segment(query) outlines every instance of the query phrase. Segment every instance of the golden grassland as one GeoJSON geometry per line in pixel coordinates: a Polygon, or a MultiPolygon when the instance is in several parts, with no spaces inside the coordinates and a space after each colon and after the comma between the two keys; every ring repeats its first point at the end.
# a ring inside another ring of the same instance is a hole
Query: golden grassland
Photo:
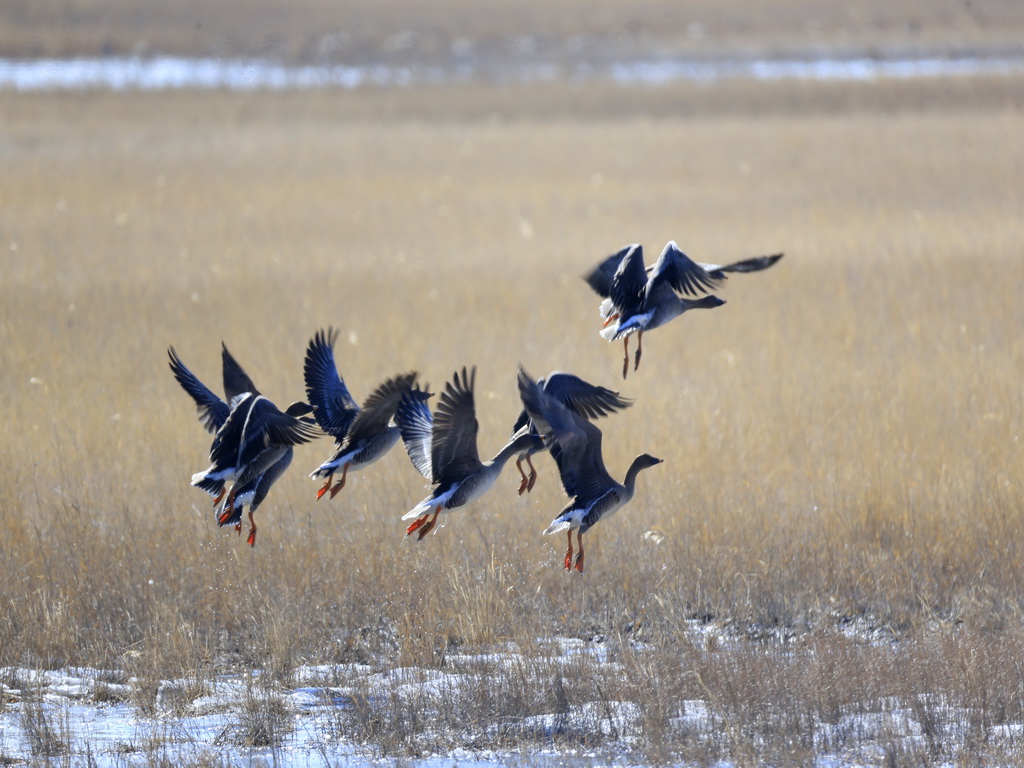
{"type": "Polygon", "coordinates": [[[532,118],[475,112],[402,114],[401,94],[296,94],[4,95],[0,101],[0,297],[0,665],[90,664],[124,669],[141,680],[263,666],[286,678],[297,663],[375,658],[392,665],[442,664],[446,649],[559,636],[637,638],[653,655],[634,658],[620,694],[636,696],[663,727],[672,701],[708,697],[736,726],[713,756],[738,756],[797,727],[808,710],[822,716],[862,696],[896,696],[928,690],[985,710],[986,723],[1021,720],[1023,459],[1024,114],[996,98],[981,109],[666,115],[532,118]],[[419,544],[404,540],[401,516],[427,493],[401,448],[354,476],[336,500],[316,502],[310,471],[332,451],[326,440],[303,447],[260,511],[257,547],[214,525],[208,496],[189,486],[189,475],[205,467],[210,440],[165,364],[168,344],[213,390],[220,391],[220,342],[225,341],[265,393],[281,406],[303,396],[302,356],[314,330],[340,327],[337,363],[357,400],[391,373],[414,369],[436,389],[461,365],[477,365],[481,454],[497,452],[519,411],[514,372],[520,362],[535,376],[565,369],[636,398],[633,409],[602,421],[607,465],[620,478],[634,454],[649,451],[666,461],[641,475],[633,504],[589,533],[586,576],[562,572],[563,538],[538,535],[565,502],[552,460],[540,456],[537,488],[521,499],[513,466],[490,493],[419,544]],[[599,339],[598,301],[579,275],[622,244],[642,241],[651,260],[670,238],[697,260],[720,262],[783,249],[788,255],[768,273],[730,277],[721,309],[689,314],[646,337],[643,364],[621,381],[621,347],[599,339]],[[697,623],[756,639],[736,649],[694,646],[686,632],[697,623]],[[791,643],[817,651],[810,658],[784,655],[791,643]],[[876,648],[857,638],[870,635],[902,641],[876,648]]]}

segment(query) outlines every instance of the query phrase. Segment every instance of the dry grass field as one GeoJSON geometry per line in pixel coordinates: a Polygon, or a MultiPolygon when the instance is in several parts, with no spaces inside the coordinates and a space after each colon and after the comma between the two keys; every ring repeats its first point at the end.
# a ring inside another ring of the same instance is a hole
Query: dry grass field
{"type": "MultiPolygon", "coordinates": [[[[585,665],[558,683],[558,701],[634,700],[644,713],[642,749],[650,760],[805,762],[817,751],[806,730],[858,702],[898,701],[920,708],[929,748],[907,756],[895,744],[883,757],[898,761],[1014,762],[1023,756],[1019,736],[991,745],[991,728],[1024,720],[1024,388],[1024,119],[1021,82],[993,80],[946,84],[779,85],[625,91],[554,86],[264,94],[0,94],[0,647],[0,667],[86,665],[120,670],[137,681],[136,701],[144,712],[160,679],[261,668],[285,685],[298,664],[360,660],[384,667],[443,667],[450,653],[511,643],[527,651],[546,637],[607,641],[629,673],[616,681],[585,665]],[[350,481],[336,500],[315,502],[316,483],[305,476],[332,452],[326,439],[303,447],[260,511],[257,547],[214,525],[209,498],[188,483],[206,465],[209,440],[167,367],[167,345],[218,392],[222,340],[279,406],[302,397],[302,350],[317,328],[339,327],[338,366],[357,400],[388,375],[413,368],[436,389],[461,365],[477,365],[481,454],[498,451],[519,411],[514,370],[567,370],[636,399],[633,409],[601,421],[609,470],[620,478],[634,455],[647,450],[666,461],[641,475],[633,504],[589,533],[586,576],[562,572],[563,539],[538,535],[565,502],[552,460],[543,456],[535,492],[520,499],[512,466],[490,493],[419,544],[405,540],[400,516],[426,494],[401,447],[350,481]],[[730,277],[717,310],[690,314],[647,336],[641,369],[620,380],[621,348],[600,339],[596,299],[579,275],[625,243],[642,242],[651,260],[670,238],[697,260],[719,262],[783,249],[787,256],[768,273],[730,277]],[[713,742],[684,738],[666,726],[685,700],[705,700],[729,727],[713,742]]],[[[475,700],[454,702],[451,715],[514,706],[550,711],[552,688],[526,685],[500,666],[475,700]]],[[[441,749],[406,715],[366,723],[357,736],[401,755],[441,749]]]]}

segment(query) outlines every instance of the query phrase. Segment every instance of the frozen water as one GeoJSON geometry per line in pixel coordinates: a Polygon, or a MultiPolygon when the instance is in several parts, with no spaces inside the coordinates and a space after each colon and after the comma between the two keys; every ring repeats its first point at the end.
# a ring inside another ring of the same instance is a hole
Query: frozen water
{"type": "Polygon", "coordinates": [[[628,85],[662,85],[674,82],[712,82],[733,79],[768,81],[793,80],[832,81],[856,81],[1024,74],[1024,56],[936,56],[881,58],[864,57],[747,59],[743,58],[701,59],[674,58],[640,59],[602,64],[509,63],[503,66],[475,66],[471,63],[432,66],[354,65],[291,65],[264,59],[187,58],[172,56],[17,60],[0,58],[0,88],[24,91],[103,89],[123,90],[222,89],[243,91],[318,88],[354,89],[369,86],[396,87],[493,79],[504,82],[543,82],[564,79],[577,82],[609,80],[628,85]]]}

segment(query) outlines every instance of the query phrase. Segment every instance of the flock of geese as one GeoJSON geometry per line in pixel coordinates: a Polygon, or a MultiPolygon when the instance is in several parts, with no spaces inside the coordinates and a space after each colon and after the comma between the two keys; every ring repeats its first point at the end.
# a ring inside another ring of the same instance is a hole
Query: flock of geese
{"type": "MultiPolygon", "coordinates": [[[[404,515],[407,535],[422,540],[436,525],[438,516],[477,500],[494,485],[507,462],[515,456],[521,479],[519,494],[531,491],[538,476],[531,456],[550,451],[569,501],[543,533],[567,532],[564,569],[584,571],[583,534],[632,500],[639,472],[663,461],[647,453],[636,456],[620,483],[607,472],[602,455],[602,433],[592,421],[631,406],[632,402],[610,389],[588,383],[570,373],[556,372],[535,381],[521,366],[516,377],[523,408],[504,447],[490,460],[480,460],[477,444],[478,424],[475,411],[475,367],[456,371],[441,393],[433,414],[426,401],[433,395],[419,386],[416,372],[403,373],[384,380],[360,406],[351,395],[337,367],[334,354],[337,331],[317,331],[307,346],[304,363],[306,399],[281,411],[257,389],[250,377],[222,343],[224,399],[216,395],[185,366],[172,346],[168,351],[173,376],[196,403],[201,424],[213,435],[209,468],[192,476],[192,484],[213,496],[217,523],[241,531],[242,515],[247,505],[250,528],[247,542],[254,546],[257,528],[254,515],[272,486],[293,461],[294,446],[327,434],[335,439],[335,452],[309,475],[324,480],[316,495],[333,497],[344,488],[349,473],[375,463],[401,439],[414,467],[432,484],[432,492],[404,515]]],[[[632,244],[603,260],[583,278],[601,297],[602,337],[624,343],[623,379],[629,374],[629,336],[637,335],[634,370],[640,365],[643,334],[692,309],[717,307],[725,302],[710,293],[727,279],[727,273],[758,272],[780,260],[782,253],[721,265],[702,264],[689,258],[671,241],[651,267],[644,264],[642,245],[632,244]]]]}

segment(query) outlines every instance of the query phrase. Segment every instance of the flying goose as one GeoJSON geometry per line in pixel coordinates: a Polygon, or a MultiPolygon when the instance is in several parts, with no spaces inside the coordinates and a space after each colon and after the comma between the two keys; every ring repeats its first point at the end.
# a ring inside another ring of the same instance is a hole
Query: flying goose
{"type": "MultiPolygon", "coordinates": [[[[537,384],[548,394],[576,413],[587,419],[595,419],[632,406],[632,400],[621,397],[618,392],[599,386],[595,386],[572,374],[555,371],[537,380],[537,384]]],[[[532,490],[536,481],[537,473],[531,459],[532,455],[549,449],[551,445],[550,437],[537,448],[517,456],[516,465],[522,480],[518,491],[519,495],[532,490]],[[529,476],[521,469],[524,459],[529,467],[529,476]]],[[[520,414],[513,427],[513,437],[525,430],[532,434],[538,434],[525,409],[520,414]]]]}
{"type": "Polygon", "coordinates": [[[480,497],[494,485],[508,459],[517,454],[539,447],[543,441],[539,436],[526,432],[515,435],[489,462],[480,461],[477,446],[478,422],[475,415],[474,394],[476,369],[467,370],[464,366],[460,375],[457,370],[440,397],[434,416],[425,402],[432,395],[415,387],[404,395],[396,413],[396,419],[407,451],[414,466],[435,486],[432,493],[403,516],[403,520],[415,519],[407,528],[407,536],[417,532],[419,541],[434,527],[440,512],[458,508],[480,497]]]}
{"type": "MultiPolygon", "coordinates": [[[[241,398],[244,394],[260,394],[250,378],[222,342],[223,385],[227,401],[221,399],[202,383],[184,364],[172,346],[168,350],[170,370],[182,388],[195,400],[200,421],[208,432],[215,434],[221,429],[231,413],[231,402],[241,398]]],[[[227,492],[222,483],[213,503],[219,526],[233,525],[240,534],[241,518],[244,507],[248,504],[251,529],[247,542],[254,546],[256,527],[252,517],[265,499],[271,487],[287,468],[292,460],[293,450],[289,444],[281,457],[263,472],[241,485],[235,490],[233,509],[228,510],[226,502],[221,503],[227,492]]]]}
{"type": "Polygon", "coordinates": [[[391,422],[403,394],[411,388],[417,375],[414,371],[388,378],[376,388],[360,408],[352,397],[336,366],[333,348],[339,332],[329,329],[316,333],[307,346],[304,369],[307,398],[312,407],[315,419],[322,429],[336,440],[336,452],[310,474],[310,478],[326,477],[324,484],[317,492],[317,500],[329,491],[331,499],[344,487],[348,472],[368,466],[385,455],[401,437],[398,427],[391,422]],[[340,469],[341,480],[332,485],[333,475],[340,469]]]}
{"type": "MultiPolygon", "coordinates": [[[[306,442],[321,435],[312,419],[302,418],[312,411],[311,405],[301,402],[293,403],[283,412],[249,383],[247,391],[238,393],[230,399],[228,412],[217,430],[210,451],[211,467],[192,476],[192,484],[215,496],[215,505],[224,499],[218,519],[219,524],[239,524],[241,509],[236,516],[236,503],[249,501],[250,532],[247,541],[254,547],[257,528],[253,517],[255,501],[265,498],[269,484],[260,492],[261,476],[281,461],[288,460],[262,481],[272,484],[290,463],[289,450],[294,445],[306,442]],[[231,490],[226,492],[226,482],[233,482],[231,490]]],[[[207,424],[215,423],[214,413],[223,414],[223,408],[215,403],[206,404],[207,396],[203,395],[204,403],[199,405],[200,413],[210,415],[207,424]]],[[[235,370],[232,375],[241,381],[241,375],[235,370]]]]}
{"type": "Polygon", "coordinates": [[[583,277],[603,299],[599,311],[605,322],[601,335],[610,341],[624,339],[623,379],[627,376],[629,359],[629,335],[638,333],[634,369],[638,368],[642,353],[643,332],[659,327],[690,309],[703,309],[721,306],[725,302],[712,294],[692,299],[676,295],[697,296],[719,287],[726,280],[728,272],[753,272],[769,268],[782,257],[782,253],[757,257],[722,266],[695,262],[680,250],[674,241],[669,241],[652,267],[644,267],[642,246],[638,244],[629,245],[604,260],[583,277]]]}
{"type": "Polygon", "coordinates": [[[519,391],[525,409],[541,434],[553,435],[552,455],[558,467],[563,486],[570,500],[543,533],[552,534],[565,530],[567,534],[567,549],[564,562],[565,570],[575,569],[582,573],[584,569],[584,553],[582,535],[600,520],[610,516],[634,497],[636,477],[640,471],[663,461],[645,452],[634,459],[626,473],[623,483],[616,482],[606,470],[602,454],[602,433],[597,427],[545,391],[520,367],[518,374],[519,391]],[[578,554],[573,562],[572,531],[577,530],[578,554]]]}

